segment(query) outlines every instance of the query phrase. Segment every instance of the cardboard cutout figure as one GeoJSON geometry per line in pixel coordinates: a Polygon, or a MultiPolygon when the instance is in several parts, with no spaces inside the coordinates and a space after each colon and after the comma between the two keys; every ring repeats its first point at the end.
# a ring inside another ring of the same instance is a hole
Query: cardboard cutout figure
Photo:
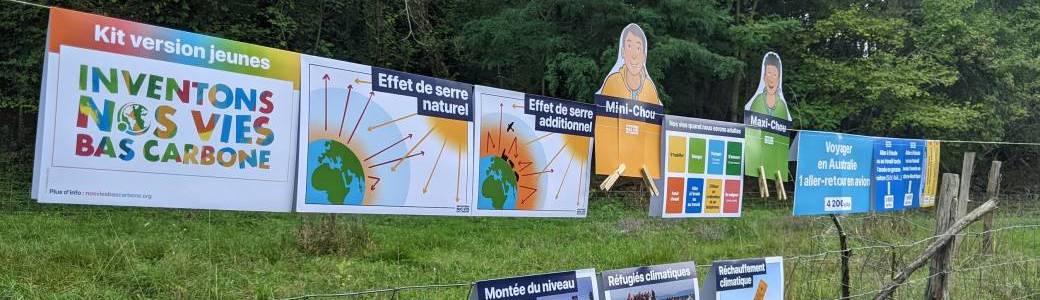
{"type": "Polygon", "coordinates": [[[648,42],[642,29],[636,24],[629,24],[623,30],[619,42],[619,47],[617,60],[609,75],[607,76],[597,94],[619,98],[634,100],[661,105],[656,88],[645,67],[646,66],[648,42]]]}
{"type": "Polygon", "coordinates": [[[618,45],[619,49],[616,63],[604,81],[596,96],[597,112],[595,136],[595,148],[596,174],[612,176],[608,180],[611,185],[617,176],[656,178],[660,178],[660,127],[663,111],[656,87],[646,68],[648,41],[643,31],[637,24],[629,24],[622,30],[618,45]]]}
{"type": "Polygon", "coordinates": [[[783,94],[782,83],[782,65],[778,54],[769,51],[763,58],[759,84],[755,94],[747,103],[745,107],[745,124],[747,125],[746,146],[745,174],[749,176],[758,177],[761,171],[767,178],[776,179],[778,170],[782,177],[781,181],[787,181],[790,177],[787,164],[790,144],[790,138],[788,130],[792,122],[791,116],[783,94]]]}

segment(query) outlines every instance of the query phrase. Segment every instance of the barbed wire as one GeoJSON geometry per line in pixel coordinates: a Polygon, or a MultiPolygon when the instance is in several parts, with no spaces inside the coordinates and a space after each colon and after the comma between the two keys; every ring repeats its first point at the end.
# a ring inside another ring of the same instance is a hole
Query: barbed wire
{"type": "Polygon", "coordinates": [[[396,293],[409,290],[422,290],[427,289],[450,288],[468,286],[472,288],[475,283],[458,283],[454,284],[441,284],[419,285],[391,288],[376,289],[356,292],[333,293],[325,294],[310,294],[286,298],[279,298],[282,300],[296,300],[316,298],[343,297],[348,297],[372,294],[389,293],[396,293]]]}
{"type": "MultiPolygon", "coordinates": [[[[1035,262],[1040,262],[1040,257],[1036,258],[1017,261],[1006,262],[993,264],[982,266],[967,268],[953,269],[942,271],[920,278],[912,279],[895,285],[899,287],[906,285],[909,285],[930,279],[940,275],[951,274],[967,271],[979,270],[1008,265],[1035,262]]],[[[848,298],[855,298],[872,295],[876,295],[884,290],[883,288],[852,295],[848,298]]]]}
{"type": "MultiPolygon", "coordinates": [[[[297,300],[318,298],[341,297],[349,297],[373,294],[392,293],[396,293],[408,290],[421,290],[447,288],[468,287],[472,290],[476,283],[457,283],[455,284],[439,284],[407,286],[403,287],[378,289],[355,292],[334,293],[324,294],[309,294],[285,298],[278,298],[284,300],[297,300]]],[[[917,284],[935,277],[942,275],[993,268],[1002,266],[1040,262],[1040,258],[1034,258],[1030,259],[1005,262],[966,268],[956,268],[938,272],[926,276],[905,281],[895,285],[898,287],[917,284]]],[[[875,289],[850,295],[850,299],[870,296],[880,293],[884,289],[875,289]]],[[[1036,292],[1019,297],[1013,299],[1026,299],[1040,294],[1040,292],[1036,292]]],[[[822,278],[808,281],[806,282],[817,282],[829,280],[827,278],[822,278]]],[[[698,267],[707,266],[711,265],[698,265],[698,267]]],[[[597,272],[596,274],[597,278],[601,273],[597,272]]],[[[833,298],[837,300],[842,298],[833,298]]]]}
{"type": "MultiPolygon", "coordinates": [[[[373,294],[398,293],[409,290],[422,290],[446,288],[456,288],[466,286],[472,288],[476,283],[457,283],[453,284],[440,284],[418,285],[390,288],[385,288],[354,292],[319,294],[309,294],[285,298],[282,300],[293,300],[335,297],[349,297],[373,294]]],[[[916,284],[939,275],[959,273],[1016,264],[1022,264],[1036,262],[1040,262],[1040,256],[1023,260],[1011,261],[979,266],[956,268],[956,267],[920,278],[911,279],[896,285],[900,287],[916,284]]],[[[895,248],[906,248],[913,247],[938,238],[944,235],[937,235],[911,242],[897,245],[853,247],[849,249],[855,253],[864,250],[879,249],[885,249],[890,251],[895,248]]],[[[784,257],[785,264],[792,263],[830,261],[820,258],[833,254],[840,254],[842,250],[832,250],[815,254],[784,257]]],[[[1007,226],[983,231],[957,233],[952,236],[976,236],[985,234],[1018,229],[1035,229],[1040,228],[1040,224],[1007,226]]],[[[883,289],[875,289],[850,295],[850,299],[879,294],[883,289]]],[[[801,282],[807,284],[830,281],[835,279],[831,277],[822,277],[801,282]]],[[[697,269],[710,268],[712,264],[696,264],[697,269]]],[[[1040,292],[1028,295],[1015,299],[1025,299],[1034,295],[1040,295],[1040,292]]],[[[601,273],[597,271],[597,278],[601,273]]]]}

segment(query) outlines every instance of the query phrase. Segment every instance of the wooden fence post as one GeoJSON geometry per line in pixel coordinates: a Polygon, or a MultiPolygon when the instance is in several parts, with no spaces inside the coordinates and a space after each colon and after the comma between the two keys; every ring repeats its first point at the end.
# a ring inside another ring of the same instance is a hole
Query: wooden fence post
{"type": "MultiPolygon", "coordinates": [[[[935,235],[939,235],[947,231],[951,225],[955,222],[958,203],[957,198],[959,178],[957,174],[949,173],[945,173],[942,177],[938,200],[936,204],[936,220],[935,235]]],[[[949,254],[949,250],[953,244],[951,239],[951,242],[941,247],[933,258],[930,268],[930,275],[925,295],[926,299],[933,300],[937,299],[944,300],[948,298],[947,285],[947,274],[951,261],[949,254]]]]}
{"type": "Polygon", "coordinates": [[[769,198],[770,196],[768,184],[766,174],[763,166],[759,166],[758,172],[759,174],[759,181],[760,197],[765,198],[769,198]]]}
{"type": "Polygon", "coordinates": [[[851,249],[849,249],[847,241],[847,235],[837,215],[832,214],[831,217],[832,221],[836,228],[838,234],[841,251],[841,267],[842,271],[841,284],[841,300],[846,300],[850,299],[850,291],[851,287],[850,280],[850,276],[849,261],[852,254],[851,249]]]}
{"type": "MultiPolygon", "coordinates": [[[[967,211],[967,203],[970,202],[970,189],[972,180],[974,164],[976,153],[974,152],[966,152],[963,159],[960,180],[960,184],[957,198],[958,206],[954,206],[956,207],[954,220],[965,215],[967,211]]],[[[949,251],[951,257],[955,256],[959,248],[962,238],[958,236],[954,238],[949,251]]]]}
{"type": "MultiPolygon", "coordinates": [[[[1001,179],[1000,170],[1002,166],[1002,161],[993,161],[989,172],[986,193],[986,201],[991,200],[998,201],[999,187],[1001,179]]],[[[995,253],[996,243],[993,238],[992,233],[994,214],[992,213],[984,216],[983,222],[983,226],[982,251],[984,255],[991,255],[995,253]]]]}
{"type": "MultiPolygon", "coordinates": [[[[919,268],[926,264],[929,259],[938,258],[941,250],[952,242],[952,238],[956,236],[959,232],[976,221],[983,216],[993,211],[997,206],[995,202],[991,200],[984,203],[971,212],[958,220],[951,225],[948,230],[936,235],[935,240],[916,258],[895,277],[892,281],[885,285],[873,299],[878,300],[889,299],[896,289],[901,285],[919,268]]],[[[947,292],[943,292],[943,297],[949,296],[947,292]]],[[[925,295],[930,299],[935,299],[929,295],[925,295]]]]}

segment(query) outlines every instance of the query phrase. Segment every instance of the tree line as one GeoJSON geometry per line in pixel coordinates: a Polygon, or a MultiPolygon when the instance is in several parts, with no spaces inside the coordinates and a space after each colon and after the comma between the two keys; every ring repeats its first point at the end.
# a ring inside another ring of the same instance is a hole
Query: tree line
{"type": "MultiPolygon", "coordinates": [[[[939,139],[1040,142],[1040,3],[1029,0],[669,0],[647,1],[595,0],[554,1],[404,0],[397,1],[321,0],[254,0],[202,1],[192,0],[116,1],[91,0],[85,1],[50,1],[46,4],[305,53],[455,80],[589,102],[615,60],[618,34],[627,23],[639,23],[649,38],[648,68],[669,114],[740,122],[744,104],[757,87],[761,56],[771,50],[783,58],[784,91],[797,128],[883,136],[939,139]]],[[[0,17],[5,39],[0,45],[0,81],[0,135],[9,140],[8,150],[31,151],[35,128],[48,12],[43,8],[4,2],[0,17]]],[[[990,146],[980,149],[1003,160],[1037,163],[1040,148],[990,146]]]]}

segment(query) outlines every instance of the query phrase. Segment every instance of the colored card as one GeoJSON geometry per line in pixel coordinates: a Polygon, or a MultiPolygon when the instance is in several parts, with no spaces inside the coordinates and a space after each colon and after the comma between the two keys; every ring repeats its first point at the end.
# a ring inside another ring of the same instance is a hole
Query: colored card
{"type": "Polygon", "coordinates": [[[723,175],[726,161],[725,154],[725,142],[720,140],[710,140],[708,144],[708,169],[707,173],[713,175],[723,175]]]}
{"type": "MultiPolygon", "coordinates": [[[[704,206],[704,185],[705,183],[704,178],[688,178],[686,188],[686,204],[685,213],[690,214],[699,214],[703,212],[704,206]]],[[[674,211],[670,211],[667,213],[679,213],[674,211]]],[[[669,182],[669,189],[673,183],[669,182]]]]}
{"type": "Polygon", "coordinates": [[[726,179],[723,191],[723,213],[738,213],[741,207],[742,189],[742,183],[740,180],[730,179],[726,179]]]}
{"type": "Polygon", "coordinates": [[[686,194],[684,184],[683,185],[684,178],[678,177],[667,177],[668,182],[666,195],[667,201],[665,204],[666,213],[682,213],[686,198],[686,194]]]}
{"type": "Polygon", "coordinates": [[[729,141],[726,146],[726,175],[731,176],[742,176],[743,172],[742,164],[743,162],[743,142],[729,141]]]}
{"type": "Polygon", "coordinates": [[[722,179],[707,179],[705,187],[705,213],[713,214],[717,214],[721,212],[722,200],[722,179]]]}
{"type": "MultiPolygon", "coordinates": [[[[703,138],[692,137],[688,139],[689,141],[688,173],[699,174],[704,174],[707,160],[707,141],[703,138]]],[[[669,143],[673,142],[669,139],[669,143]]]]}
{"type": "Polygon", "coordinates": [[[687,144],[684,137],[676,136],[670,136],[668,143],[669,146],[667,154],[667,172],[680,173],[686,171],[687,144]]]}

